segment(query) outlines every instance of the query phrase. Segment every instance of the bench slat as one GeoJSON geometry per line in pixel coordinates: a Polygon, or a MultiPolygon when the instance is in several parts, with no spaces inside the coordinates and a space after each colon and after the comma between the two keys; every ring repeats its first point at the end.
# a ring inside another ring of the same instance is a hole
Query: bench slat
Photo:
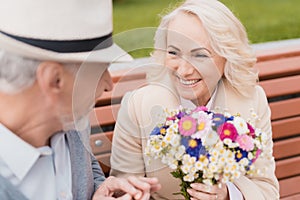
{"type": "Polygon", "coordinates": [[[299,123],[300,125],[300,116],[296,117],[281,120],[275,121],[272,122],[273,138],[273,139],[277,139],[286,137],[295,136],[299,134],[300,134],[299,123]]]}
{"type": "Polygon", "coordinates": [[[296,195],[296,196],[300,197],[300,188],[298,184],[295,183],[300,183],[300,176],[296,176],[291,178],[285,179],[279,181],[280,189],[280,196],[282,197],[286,197],[285,200],[291,200],[293,199],[292,195],[296,195]],[[290,196],[292,197],[287,197],[290,196]]]}
{"type": "Polygon", "coordinates": [[[96,107],[92,113],[90,115],[90,122],[92,127],[97,126],[113,125],[117,119],[117,114],[120,108],[120,104],[114,104],[116,105],[112,105],[100,107],[96,107]]]}
{"type": "Polygon", "coordinates": [[[299,200],[300,198],[300,193],[298,194],[297,194],[290,196],[286,196],[288,197],[281,198],[281,200],[299,200]]]}
{"type": "Polygon", "coordinates": [[[274,155],[275,159],[280,159],[297,155],[300,155],[300,148],[294,148],[297,147],[300,143],[300,137],[296,137],[298,138],[293,138],[287,139],[280,141],[276,141],[274,144],[274,155]]]}
{"type": "Polygon", "coordinates": [[[90,137],[90,142],[92,150],[92,151],[95,155],[100,154],[107,153],[111,152],[112,140],[113,136],[113,132],[111,131],[109,132],[93,134],[90,137]]]}
{"type": "Polygon", "coordinates": [[[98,106],[106,104],[110,104],[115,101],[120,101],[126,92],[134,90],[146,84],[146,80],[144,79],[139,79],[137,80],[133,80],[129,81],[119,82],[113,84],[113,90],[108,92],[104,92],[101,96],[97,101],[96,106],[98,106]]]}
{"type": "Polygon", "coordinates": [[[269,80],[263,81],[259,83],[263,88],[265,91],[268,98],[270,98],[287,95],[292,94],[299,94],[300,92],[300,75],[295,75],[297,76],[292,76],[288,77],[280,78],[269,80]]]}
{"type": "Polygon", "coordinates": [[[280,160],[276,162],[276,177],[279,179],[281,179],[297,175],[300,175],[300,157],[294,157],[292,158],[287,159],[283,160],[280,160]]]}
{"type": "Polygon", "coordinates": [[[124,81],[136,80],[141,79],[145,79],[146,75],[145,70],[144,68],[136,68],[132,69],[128,69],[118,70],[111,72],[110,72],[112,76],[113,83],[124,81]]]}
{"type": "Polygon", "coordinates": [[[264,61],[277,59],[282,58],[298,56],[300,55],[300,47],[298,46],[293,46],[295,47],[282,48],[278,49],[260,50],[257,53],[256,51],[257,58],[257,62],[261,62],[264,61]]]}
{"type": "Polygon", "coordinates": [[[273,102],[269,104],[271,109],[271,119],[274,120],[289,117],[293,116],[300,115],[300,98],[294,98],[296,99],[291,99],[275,102],[273,102]]]}
{"type": "Polygon", "coordinates": [[[110,166],[110,159],[111,153],[107,153],[105,154],[97,155],[95,156],[99,163],[104,173],[107,175],[109,174],[111,164],[110,166]]]}
{"type": "Polygon", "coordinates": [[[287,58],[272,60],[258,63],[254,66],[259,70],[259,80],[272,79],[287,76],[296,75],[300,74],[300,55],[296,57],[287,58]]]}

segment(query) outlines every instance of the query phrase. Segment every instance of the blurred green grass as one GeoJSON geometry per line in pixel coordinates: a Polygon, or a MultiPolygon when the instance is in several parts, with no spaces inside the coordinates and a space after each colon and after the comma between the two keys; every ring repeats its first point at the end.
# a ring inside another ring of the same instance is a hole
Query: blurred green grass
{"type": "MultiPolygon", "coordinates": [[[[221,0],[225,5],[229,7],[245,26],[251,43],[256,43],[295,38],[300,38],[300,0],[221,0]]],[[[157,27],[160,20],[160,16],[166,13],[183,0],[114,0],[114,39],[121,47],[130,52],[135,58],[149,56],[149,54],[152,50],[153,44],[154,29],[141,29],[133,30],[137,28],[152,27],[157,27]]]]}

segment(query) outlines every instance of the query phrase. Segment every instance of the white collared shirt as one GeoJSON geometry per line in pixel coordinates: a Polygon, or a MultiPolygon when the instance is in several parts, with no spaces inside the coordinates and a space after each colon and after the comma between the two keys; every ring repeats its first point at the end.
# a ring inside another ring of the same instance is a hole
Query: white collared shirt
{"type": "Polygon", "coordinates": [[[8,180],[15,186],[30,200],[52,200],[56,199],[63,200],[67,200],[72,199],[72,181],[69,149],[65,137],[65,133],[58,133],[51,138],[50,144],[51,148],[47,146],[36,148],[25,142],[5,127],[0,122],[0,175],[8,180]]]}
{"type": "MultiPolygon", "coordinates": [[[[229,193],[230,200],[242,200],[244,199],[242,194],[239,190],[233,183],[229,182],[228,181],[227,186],[229,193]]],[[[181,103],[184,108],[189,108],[193,109],[196,108],[196,105],[190,100],[185,99],[181,97],[180,96],[181,103]]],[[[206,106],[209,109],[207,110],[211,110],[216,97],[217,89],[218,88],[216,88],[213,93],[211,97],[206,106]]]]}

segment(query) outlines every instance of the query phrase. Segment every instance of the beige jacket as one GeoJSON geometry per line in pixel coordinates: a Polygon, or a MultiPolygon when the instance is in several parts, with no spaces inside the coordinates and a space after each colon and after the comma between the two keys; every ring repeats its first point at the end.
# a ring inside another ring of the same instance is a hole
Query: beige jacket
{"type": "MultiPolygon", "coordinates": [[[[147,157],[144,152],[147,139],[152,130],[157,124],[163,120],[159,115],[165,107],[170,108],[178,108],[179,102],[178,96],[168,88],[157,84],[151,84],[127,94],[123,99],[121,108],[119,112],[114,134],[111,161],[111,175],[118,176],[138,175],[140,176],[157,177],[162,185],[162,189],[152,196],[155,199],[182,199],[182,196],[174,196],[173,193],[180,191],[178,180],[172,177],[169,168],[157,160],[147,163],[147,157]]],[[[250,118],[250,109],[254,109],[260,119],[256,122],[255,127],[260,128],[268,134],[269,140],[268,147],[270,153],[256,161],[255,166],[262,172],[259,176],[249,177],[243,176],[234,182],[234,183],[241,192],[246,200],[272,200],[279,199],[279,185],[275,175],[275,162],[272,156],[272,151],[273,145],[270,118],[270,111],[264,91],[260,86],[257,85],[250,98],[243,97],[238,93],[225,81],[219,83],[215,99],[212,108],[217,106],[227,109],[232,114],[240,113],[244,119],[250,118]]]]}

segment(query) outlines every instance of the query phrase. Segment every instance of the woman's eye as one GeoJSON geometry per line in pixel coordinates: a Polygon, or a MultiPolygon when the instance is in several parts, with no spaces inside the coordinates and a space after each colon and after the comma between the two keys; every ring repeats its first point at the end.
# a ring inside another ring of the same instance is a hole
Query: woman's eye
{"type": "Polygon", "coordinates": [[[179,54],[175,51],[170,51],[172,50],[168,51],[168,54],[173,55],[177,55],[179,54]]]}
{"type": "Polygon", "coordinates": [[[197,58],[206,58],[209,57],[205,54],[195,54],[194,56],[197,58]]]}

